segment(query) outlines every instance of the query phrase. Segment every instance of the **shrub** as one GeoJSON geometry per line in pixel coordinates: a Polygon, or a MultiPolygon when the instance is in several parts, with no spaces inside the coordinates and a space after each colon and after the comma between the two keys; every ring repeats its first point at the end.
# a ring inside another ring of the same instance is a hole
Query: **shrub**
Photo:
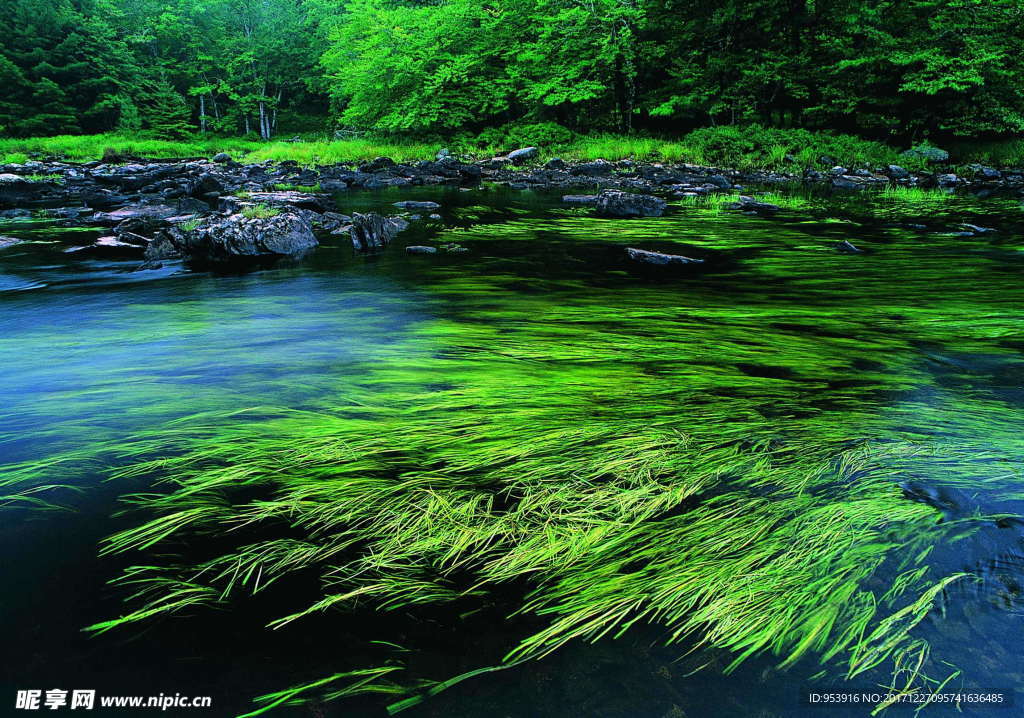
{"type": "Polygon", "coordinates": [[[572,141],[574,136],[573,132],[562,126],[552,122],[528,124],[516,124],[508,125],[507,140],[510,145],[527,146],[549,147],[567,144],[572,141]]]}

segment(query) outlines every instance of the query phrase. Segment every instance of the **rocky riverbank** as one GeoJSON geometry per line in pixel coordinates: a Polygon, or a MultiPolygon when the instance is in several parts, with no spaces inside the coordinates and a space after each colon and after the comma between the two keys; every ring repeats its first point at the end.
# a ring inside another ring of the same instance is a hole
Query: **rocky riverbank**
{"type": "MultiPolygon", "coordinates": [[[[301,255],[313,249],[324,234],[349,235],[356,250],[369,252],[387,245],[406,224],[438,209],[433,203],[397,202],[395,216],[341,214],[334,211],[336,194],[353,190],[447,184],[465,186],[493,183],[516,189],[563,190],[568,203],[592,205],[597,214],[610,217],[658,216],[665,209],[665,199],[741,189],[749,185],[800,183],[848,192],[890,185],[960,189],[976,192],[1024,191],[1024,171],[974,166],[961,175],[946,171],[912,173],[901,167],[850,168],[836,167],[827,172],[808,170],[798,175],[764,171],[747,172],[682,164],[595,161],[570,163],[555,158],[539,165],[535,148],[526,148],[480,162],[466,162],[442,153],[434,160],[402,165],[384,156],[362,164],[301,168],[296,162],[241,164],[222,154],[212,158],[171,161],[130,158],[121,163],[38,161],[0,167],[0,218],[41,214],[69,225],[110,228],[109,234],[77,251],[133,253],[151,260],[178,258],[212,261],[301,255]]],[[[772,205],[743,197],[737,210],[771,212],[772,205]]]]}

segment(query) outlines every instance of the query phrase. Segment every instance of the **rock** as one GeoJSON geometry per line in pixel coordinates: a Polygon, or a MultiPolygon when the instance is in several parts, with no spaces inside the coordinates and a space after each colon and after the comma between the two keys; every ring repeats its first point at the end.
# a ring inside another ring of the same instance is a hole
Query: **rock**
{"type": "Polygon", "coordinates": [[[451,157],[451,152],[446,148],[441,148],[437,153],[434,160],[441,161],[447,159],[451,157]]]}
{"type": "Polygon", "coordinates": [[[544,169],[552,171],[564,171],[567,167],[566,163],[560,158],[555,157],[551,159],[544,164],[544,169]]]}
{"type": "Polygon", "coordinates": [[[721,189],[728,189],[732,187],[732,184],[730,180],[724,176],[719,174],[715,174],[707,178],[707,183],[721,189]]]}
{"type": "Polygon", "coordinates": [[[122,250],[130,252],[134,252],[139,250],[139,245],[133,243],[122,241],[118,236],[104,236],[96,239],[92,246],[94,248],[106,250],[122,250]]]}
{"type": "Polygon", "coordinates": [[[441,215],[440,215],[436,213],[433,213],[429,215],[429,219],[437,221],[442,219],[441,215]]]}
{"type": "Polygon", "coordinates": [[[318,245],[307,217],[296,212],[284,211],[277,215],[267,218],[248,218],[241,214],[211,218],[201,221],[197,227],[185,229],[181,225],[161,231],[146,250],[146,259],[153,260],[180,256],[195,260],[222,262],[248,258],[250,259],[301,256],[318,245]]]}
{"type": "Polygon", "coordinates": [[[666,206],[666,202],[660,198],[649,195],[636,194],[613,190],[604,190],[598,196],[596,204],[596,212],[599,216],[610,217],[652,217],[661,216],[666,206]]]}
{"type": "Polygon", "coordinates": [[[401,201],[394,203],[394,206],[407,210],[434,210],[440,208],[440,204],[430,201],[401,201]]]}
{"type": "Polygon", "coordinates": [[[845,253],[854,254],[863,253],[864,250],[860,249],[847,240],[843,240],[835,245],[836,250],[845,253]]]}
{"type": "Polygon", "coordinates": [[[127,218],[116,225],[114,232],[118,239],[123,242],[139,246],[147,246],[160,230],[169,225],[169,217],[150,215],[141,215],[127,218]]]}
{"type": "Polygon", "coordinates": [[[521,165],[538,157],[539,153],[539,149],[536,147],[526,147],[509,152],[506,157],[512,164],[521,165]]]}
{"type": "Polygon", "coordinates": [[[231,162],[232,160],[231,156],[226,153],[222,152],[218,153],[212,157],[212,161],[216,163],[222,163],[220,164],[231,162]]]}
{"type": "Polygon", "coordinates": [[[591,162],[585,163],[575,166],[570,169],[570,174],[580,176],[602,176],[610,174],[615,168],[615,164],[602,159],[591,162]]]}
{"type": "Polygon", "coordinates": [[[956,174],[948,173],[946,174],[940,174],[936,176],[936,181],[939,187],[955,187],[958,183],[958,178],[956,174]]]}
{"type": "Polygon", "coordinates": [[[8,236],[0,236],[0,249],[5,249],[14,246],[23,242],[23,240],[16,238],[8,236]]]}
{"type": "Polygon", "coordinates": [[[196,198],[210,197],[211,195],[218,196],[224,192],[224,186],[217,178],[210,174],[203,174],[192,183],[188,194],[196,198]]]}
{"type": "Polygon", "coordinates": [[[174,178],[183,184],[181,176],[186,168],[180,164],[161,164],[153,165],[131,164],[124,166],[109,168],[105,171],[93,171],[92,176],[95,181],[102,184],[115,186],[126,192],[137,192],[164,180],[174,178]]]}
{"type": "Polygon", "coordinates": [[[875,177],[869,173],[865,176],[859,175],[844,175],[831,178],[831,186],[836,189],[847,190],[862,190],[874,185],[888,184],[889,180],[887,177],[875,177]]]}
{"type": "Polygon", "coordinates": [[[436,254],[438,251],[436,247],[419,245],[413,245],[405,247],[405,251],[410,254],[436,254]]]}
{"type": "Polygon", "coordinates": [[[317,223],[323,230],[334,233],[344,228],[346,233],[351,222],[351,217],[335,212],[326,212],[319,216],[317,223]]]}
{"type": "Polygon", "coordinates": [[[408,227],[408,222],[398,217],[386,217],[373,212],[365,214],[353,213],[350,234],[353,246],[357,251],[367,251],[381,249],[389,244],[398,233],[408,227]]]}
{"type": "Polygon", "coordinates": [[[124,207],[111,212],[98,212],[93,215],[92,222],[99,225],[112,226],[118,225],[129,219],[141,220],[139,219],[154,220],[165,219],[179,214],[181,210],[167,205],[157,204],[159,205],[139,205],[124,207]]]}
{"type": "Polygon", "coordinates": [[[50,183],[33,181],[16,174],[4,173],[0,175],[0,204],[16,205],[25,202],[29,202],[53,189],[54,185],[50,183]]]}
{"type": "Polygon", "coordinates": [[[585,205],[595,205],[598,200],[598,195],[565,195],[561,198],[563,202],[568,204],[585,205]]]}
{"type": "Polygon", "coordinates": [[[777,205],[771,203],[761,202],[749,196],[740,196],[737,202],[730,203],[726,209],[760,213],[773,213],[782,209],[777,205]]]}
{"type": "Polygon", "coordinates": [[[979,165],[974,167],[974,175],[975,179],[990,180],[997,180],[1001,178],[1002,174],[999,170],[989,167],[979,165]]]}
{"type": "Polygon", "coordinates": [[[965,223],[960,225],[962,229],[971,232],[975,234],[980,234],[996,232],[997,230],[972,224],[965,223]]]}
{"type": "Polygon", "coordinates": [[[378,157],[371,161],[363,164],[358,167],[359,172],[366,173],[374,173],[390,169],[396,167],[396,163],[390,158],[381,156],[383,157],[378,157]]]}
{"type": "Polygon", "coordinates": [[[831,176],[836,177],[848,174],[848,170],[844,167],[840,166],[834,166],[827,172],[831,176]]]}
{"type": "Polygon", "coordinates": [[[314,194],[292,191],[276,191],[274,192],[251,192],[244,198],[230,196],[220,197],[220,210],[232,213],[236,213],[248,206],[259,204],[282,208],[289,207],[319,211],[324,211],[333,204],[323,197],[314,194]]]}
{"type": "Polygon", "coordinates": [[[909,177],[910,173],[902,167],[898,165],[888,165],[887,169],[889,176],[895,179],[904,179],[909,177]]]}
{"type": "Polygon", "coordinates": [[[699,264],[705,260],[695,259],[680,255],[675,255],[640,249],[629,247],[626,251],[631,260],[657,265],[678,265],[699,264]]]}
{"type": "Polygon", "coordinates": [[[943,163],[949,160],[949,152],[932,146],[919,146],[907,150],[901,153],[903,156],[921,158],[930,163],[943,163]]]}

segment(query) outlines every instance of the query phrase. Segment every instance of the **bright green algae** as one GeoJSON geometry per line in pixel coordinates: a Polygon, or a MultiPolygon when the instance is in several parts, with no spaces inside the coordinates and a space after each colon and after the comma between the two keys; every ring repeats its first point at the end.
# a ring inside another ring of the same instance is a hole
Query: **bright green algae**
{"type": "MultiPolygon", "coordinates": [[[[405,300],[355,292],[311,306],[291,295],[259,304],[243,292],[136,306],[129,326],[105,325],[111,342],[145,331],[169,338],[207,337],[203,316],[251,331],[302,338],[293,351],[320,355],[345,343],[346,323],[375,338],[372,353],[347,352],[334,371],[247,380],[245,370],[261,366],[260,348],[229,355],[239,376],[237,397],[206,397],[203,413],[62,456],[67,462],[100,449],[122,466],[113,476],[155,479],[153,490],[125,498],[140,525],[107,539],[101,551],[141,556],[122,580],[135,595],[127,614],[91,628],[102,631],[161,615],[226,605],[310,570],[321,576],[322,597],[301,603],[269,625],[278,629],[320,611],[414,610],[423,604],[498,602],[541,618],[544,626],[509,647],[508,663],[545,656],[568,641],[616,636],[638,621],[664,625],[667,640],[730,650],[735,660],[771,652],[786,666],[811,655],[837,674],[896,676],[899,688],[931,689],[952,670],[931,658],[917,626],[949,590],[978,577],[933,557],[936,548],[965,541],[1015,509],[1022,422],[1014,386],[972,385],[988,364],[1011,377],[1020,372],[1020,252],[997,238],[953,238],[930,232],[869,226],[864,210],[851,222],[829,222],[825,216],[740,217],[694,203],[670,217],[622,222],[557,208],[540,217],[511,208],[500,223],[449,229],[437,238],[470,247],[470,255],[405,260],[400,280],[415,291],[415,316],[394,326],[405,300]],[[699,271],[667,276],[637,270],[618,259],[628,244],[708,259],[699,271]],[[977,503],[954,516],[914,496],[918,483],[969,490],[977,503]],[[843,238],[870,249],[870,255],[840,255],[832,245],[843,238]]],[[[425,686],[397,664],[328,677],[309,689],[333,697],[369,690],[404,696],[425,686]]],[[[180,377],[172,371],[143,406],[157,417],[181,401],[180,377]]],[[[33,462],[9,468],[9,481],[50,483],[62,478],[60,469],[33,462]]],[[[214,359],[215,348],[188,341],[197,353],[180,357],[181,373],[214,359]]],[[[889,197],[871,211],[904,219],[922,209],[889,197]]],[[[266,698],[266,707],[305,694],[293,690],[266,698]]],[[[458,214],[495,218],[483,202],[458,214]]]]}

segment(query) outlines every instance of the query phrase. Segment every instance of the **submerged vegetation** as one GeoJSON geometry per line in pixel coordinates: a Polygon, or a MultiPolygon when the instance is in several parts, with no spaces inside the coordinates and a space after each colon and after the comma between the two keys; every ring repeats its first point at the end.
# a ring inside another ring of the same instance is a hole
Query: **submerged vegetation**
{"type": "MultiPolygon", "coordinates": [[[[977,575],[941,558],[949,543],[964,542],[1013,512],[1015,463],[1023,449],[1016,410],[986,391],[952,393],[951,381],[970,381],[959,356],[1014,357],[1011,336],[1019,293],[1014,276],[985,271],[996,259],[968,253],[956,263],[923,239],[890,245],[869,264],[828,250],[825,239],[778,227],[768,238],[761,220],[708,211],[701,222],[667,217],[608,227],[610,221],[572,214],[447,230],[443,238],[474,248],[483,259],[475,270],[439,264],[417,284],[419,318],[373,350],[332,369],[302,405],[254,401],[141,431],[103,447],[123,463],[113,482],[154,482],[123,500],[136,524],[107,538],[101,552],[133,560],[119,582],[131,600],[126,612],[90,626],[95,634],[241,603],[265,592],[319,578],[320,592],[284,590],[287,605],[265,628],[286,631],[325,612],[412,612],[450,604],[453,623],[487,605],[529,620],[499,666],[540,658],[572,641],[610,639],[639,624],[657,626],[682,653],[698,647],[728,650],[735,665],[751,656],[773,654],[784,667],[820,660],[831,674],[882,681],[895,674],[907,690],[931,691],[955,671],[930,654],[925,618],[959,586],[977,582],[977,575]],[[612,244],[670,243],[702,258],[755,247],[759,255],[729,281],[649,283],[581,272],[571,260],[535,276],[521,254],[496,249],[518,239],[535,243],[542,232],[546,251],[573,256],[599,235],[612,244]],[[985,491],[987,509],[952,513],[918,497],[920,482],[985,491]],[[951,377],[936,385],[923,345],[951,377]],[[544,291],[513,291],[524,280],[544,291]]],[[[458,680],[405,666],[407,652],[423,649],[383,630],[371,658],[266,697],[254,713],[309,696],[383,695],[398,711],[458,680]]],[[[315,322],[319,350],[335,348],[321,326],[349,327],[357,318],[350,297],[328,298],[314,320],[252,306],[263,322],[315,322]]],[[[7,479],[42,501],[76,464],[72,456],[7,468],[7,479]]],[[[169,318],[190,310],[186,304],[145,310],[169,318]]]]}

